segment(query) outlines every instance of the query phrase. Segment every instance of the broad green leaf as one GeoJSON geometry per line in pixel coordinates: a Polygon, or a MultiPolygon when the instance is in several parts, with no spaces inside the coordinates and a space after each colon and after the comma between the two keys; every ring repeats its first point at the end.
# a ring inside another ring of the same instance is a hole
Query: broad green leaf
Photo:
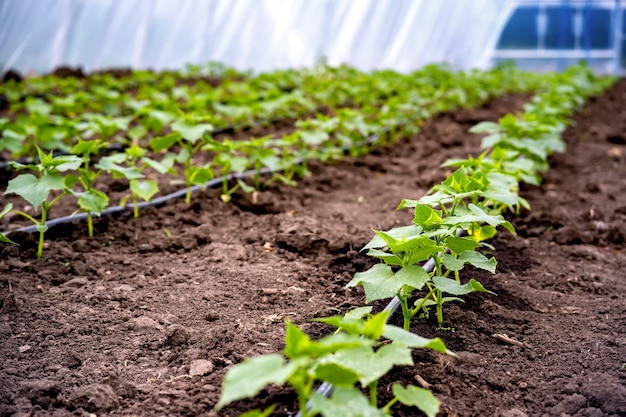
{"type": "Polygon", "coordinates": [[[403,404],[409,406],[415,406],[420,410],[428,417],[436,417],[440,407],[440,402],[429,390],[422,388],[410,385],[405,388],[398,384],[393,384],[392,389],[394,396],[403,404]]]}
{"type": "MultiPolygon", "coordinates": [[[[363,307],[358,307],[347,312],[344,316],[347,319],[361,319],[371,313],[373,307],[369,306],[365,306],[363,307]]],[[[2,213],[0,213],[0,218],[2,218],[2,213]]]]}
{"type": "Polygon", "coordinates": [[[426,229],[429,229],[433,227],[436,227],[442,223],[441,211],[433,209],[427,205],[421,204],[417,204],[415,207],[415,215],[413,221],[416,224],[426,229]]]}
{"type": "Polygon", "coordinates": [[[497,232],[495,227],[487,225],[483,226],[473,226],[470,230],[471,238],[479,242],[489,239],[496,235],[497,232]]]}
{"type": "Polygon", "coordinates": [[[451,236],[445,240],[445,244],[450,250],[456,254],[459,254],[467,250],[472,250],[480,247],[480,244],[475,240],[471,238],[451,236]]]}
{"type": "Polygon", "coordinates": [[[255,190],[255,188],[246,184],[243,180],[238,178],[237,181],[238,184],[243,191],[249,194],[253,193],[255,190]]]}
{"type": "MultiPolygon", "coordinates": [[[[392,237],[397,240],[401,240],[403,238],[407,238],[418,235],[423,231],[420,227],[413,225],[408,225],[410,226],[405,226],[394,228],[385,232],[387,235],[392,237]]],[[[387,246],[386,242],[382,237],[377,234],[362,250],[374,248],[381,248],[387,246]]]]}
{"type": "Polygon", "coordinates": [[[271,416],[277,406],[273,405],[262,411],[260,410],[254,410],[248,411],[240,415],[239,417],[267,417],[271,416]]]}
{"type": "Polygon", "coordinates": [[[69,170],[76,170],[83,164],[83,160],[79,157],[75,155],[61,155],[52,158],[45,162],[41,162],[42,166],[61,172],[69,170]]]}
{"type": "Polygon", "coordinates": [[[225,376],[223,384],[222,395],[216,406],[217,410],[236,400],[253,397],[259,393],[263,388],[270,384],[283,385],[296,369],[296,362],[286,363],[283,356],[279,354],[272,354],[252,358],[247,358],[242,362],[236,365],[229,370],[225,376]]]}
{"type": "Polygon", "coordinates": [[[488,271],[494,274],[496,269],[497,264],[497,260],[493,257],[489,258],[478,252],[474,251],[466,251],[461,253],[458,259],[465,264],[469,264],[477,268],[483,269],[488,271]]]}
{"type": "Polygon", "coordinates": [[[399,257],[393,254],[376,249],[369,249],[366,255],[373,257],[383,260],[386,264],[391,265],[395,265],[400,266],[404,263],[399,257]]]}
{"type": "Polygon", "coordinates": [[[150,201],[154,195],[158,192],[158,185],[155,181],[151,180],[144,180],[132,179],[130,182],[130,188],[132,192],[140,197],[146,201],[150,201]]]}
{"type": "Polygon", "coordinates": [[[181,137],[180,133],[176,132],[173,132],[164,136],[160,136],[155,138],[150,141],[150,146],[154,152],[159,152],[171,148],[181,137]]]}
{"type": "Polygon", "coordinates": [[[213,178],[213,172],[209,168],[203,167],[194,166],[190,166],[185,172],[190,184],[203,185],[211,179],[213,178]]]}
{"type": "Polygon", "coordinates": [[[290,359],[295,359],[299,357],[319,357],[343,349],[362,346],[370,346],[372,342],[354,335],[350,335],[345,333],[340,333],[327,336],[317,341],[312,341],[305,333],[292,323],[287,321],[284,352],[290,359]]]}
{"type": "Polygon", "coordinates": [[[108,205],[109,201],[109,197],[104,193],[95,189],[91,189],[87,191],[80,194],[78,201],[79,205],[82,210],[93,213],[99,215],[108,205]]]}
{"type": "Polygon", "coordinates": [[[459,226],[472,223],[483,224],[485,223],[494,227],[501,225],[512,233],[515,233],[513,226],[500,215],[492,215],[488,213],[483,209],[478,206],[473,204],[469,204],[468,207],[471,213],[462,215],[447,216],[442,223],[453,226],[459,226]]]}
{"type": "MultiPolygon", "coordinates": [[[[2,210],[0,212],[0,219],[1,219],[12,210],[13,206],[13,204],[12,203],[8,203],[8,204],[4,206],[2,210]]],[[[364,308],[370,308],[371,311],[371,307],[361,307],[364,308]]]]}
{"type": "Polygon", "coordinates": [[[363,331],[363,336],[371,339],[375,341],[379,340],[383,332],[384,327],[389,317],[390,311],[383,311],[370,317],[366,322],[363,331]]]}
{"type": "Polygon", "coordinates": [[[79,139],[77,144],[72,147],[71,150],[72,153],[78,155],[86,155],[96,153],[102,147],[102,143],[99,139],[93,140],[84,141],[81,139],[79,139]]]}
{"type": "Polygon", "coordinates": [[[335,388],[330,399],[317,392],[312,395],[311,401],[313,406],[311,412],[315,414],[320,414],[324,417],[388,417],[388,414],[371,406],[368,399],[359,391],[353,387],[347,387],[339,386],[335,388]]]}
{"type": "Polygon", "coordinates": [[[366,294],[366,302],[368,303],[374,300],[389,298],[395,295],[397,291],[397,288],[388,288],[385,283],[394,275],[393,272],[389,266],[382,264],[378,264],[364,272],[356,273],[352,280],[345,287],[363,286],[366,294]]]}
{"type": "Polygon", "coordinates": [[[122,162],[126,159],[126,155],[122,154],[113,155],[112,156],[101,158],[99,162],[96,166],[97,168],[102,170],[113,174],[118,177],[122,177],[130,180],[139,178],[143,178],[143,174],[139,170],[139,169],[133,166],[131,167],[126,167],[118,165],[118,163],[122,162]]]}
{"type": "Polygon", "coordinates": [[[470,134],[471,133],[495,133],[501,130],[500,124],[492,122],[484,121],[475,125],[469,129],[470,134]]]}
{"type": "Polygon", "coordinates": [[[336,364],[344,369],[352,370],[358,377],[360,384],[364,387],[377,380],[390,371],[393,366],[398,365],[413,365],[413,362],[410,349],[402,344],[392,343],[380,347],[376,352],[367,347],[362,347],[350,349],[345,349],[324,358],[323,363],[332,363],[336,364]]]}
{"type": "Polygon", "coordinates": [[[15,242],[14,242],[11,240],[6,236],[2,233],[0,233],[0,242],[2,242],[16,245],[20,246],[15,242]]]}
{"type": "Polygon", "coordinates": [[[23,198],[37,210],[43,203],[47,201],[50,191],[55,190],[63,190],[65,185],[63,178],[59,173],[48,173],[43,175],[40,179],[31,174],[22,174],[9,181],[5,194],[15,193],[23,198]]]}
{"type": "Polygon", "coordinates": [[[432,278],[432,282],[435,287],[445,293],[459,296],[468,294],[474,292],[487,292],[492,294],[496,294],[485,289],[477,280],[471,279],[468,283],[464,284],[459,284],[456,280],[443,277],[437,276],[432,278]]]}
{"type": "Polygon", "coordinates": [[[159,162],[150,158],[144,157],[141,161],[161,174],[165,174],[167,173],[174,174],[177,172],[173,168],[174,161],[176,155],[172,153],[169,153],[159,162]]]}
{"type": "Polygon", "coordinates": [[[204,133],[213,129],[213,125],[201,123],[199,124],[194,124],[189,122],[184,119],[179,119],[171,125],[172,130],[179,133],[183,138],[189,142],[194,143],[203,136],[204,133]]]}
{"type": "Polygon", "coordinates": [[[439,338],[430,339],[425,338],[396,326],[390,325],[385,325],[383,333],[383,337],[411,348],[426,348],[445,353],[453,354],[446,347],[444,342],[439,338]]]}
{"type": "Polygon", "coordinates": [[[330,357],[326,357],[317,363],[313,371],[316,379],[324,381],[336,386],[353,386],[359,379],[359,374],[354,370],[340,363],[333,362],[330,355],[330,357]]]}
{"type": "Polygon", "coordinates": [[[357,273],[347,286],[362,285],[366,294],[366,302],[369,303],[376,300],[390,298],[396,295],[405,285],[417,289],[421,289],[428,280],[428,274],[420,266],[412,266],[404,267],[394,274],[389,266],[381,264],[377,264],[368,271],[361,273],[357,273]]]}
{"type": "Polygon", "coordinates": [[[463,269],[464,263],[464,262],[454,257],[453,255],[445,253],[444,255],[443,253],[443,263],[445,267],[449,270],[454,271],[459,271],[463,269]]]}

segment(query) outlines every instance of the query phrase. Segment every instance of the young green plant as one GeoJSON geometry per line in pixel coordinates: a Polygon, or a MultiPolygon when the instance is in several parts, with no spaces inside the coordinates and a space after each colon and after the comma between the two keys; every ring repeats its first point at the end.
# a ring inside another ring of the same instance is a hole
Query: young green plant
{"type": "Polygon", "coordinates": [[[70,192],[62,172],[78,169],[83,161],[78,156],[72,155],[53,156],[52,152],[47,154],[36,146],[40,163],[24,164],[13,162],[9,165],[16,170],[32,170],[36,175],[28,173],[21,174],[8,182],[5,194],[16,194],[20,196],[30,204],[35,211],[41,209],[41,214],[39,220],[24,211],[10,208],[10,211],[18,214],[32,222],[39,233],[39,240],[37,252],[37,259],[42,257],[44,242],[44,235],[48,228],[46,224],[49,209],[53,206],[64,196],[70,192]],[[59,192],[56,196],[52,194],[55,190],[59,192]]]}

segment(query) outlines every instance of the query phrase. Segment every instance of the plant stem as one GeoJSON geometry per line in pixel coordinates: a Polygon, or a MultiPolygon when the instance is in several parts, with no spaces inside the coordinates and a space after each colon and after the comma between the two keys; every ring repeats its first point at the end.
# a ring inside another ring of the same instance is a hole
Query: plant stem
{"type": "MultiPolygon", "coordinates": [[[[44,231],[40,229],[39,234],[39,240],[37,254],[37,259],[40,259],[42,256],[44,241],[44,231]]],[[[48,204],[44,202],[42,205],[42,210],[41,219],[38,225],[43,226],[45,226],[46,221],[47,217],[48,204]]]]}
{"type": "Polygon", "coordinates": [[[441,329],[443,322],[443,294],[441,290],[437,290],[436,293],[437,311],[437,315],[438,325],[441,329]]]}
{"type": "Polygon", "coordinates": [[[138,200],[137,195],[133,193],[132,195],[133,201],[133,208],[134,218],[138,218],[139,217],[138,210],[138,200]]]}
{"type": "Polygon", "coordinates": [[[93,224],[92,215],[91,211],[88,211],[87,214],[88,232],[88,234],[89,238],[93,238],[93,224]]]}
{"type": "Polygon", "coordinates": [[[369,384],[370,402],[371,406],[375,408],[377,408],[377,382],[379,381],[373,381],[373,382],[369,384]]]}
{"type": "Polygon", "coordinates": [[[409,331],[410,327],[410,323],[411,313],[409,310],[408,305],[408,301],[406,297],[402,296],[402,294],[399,294],[398,297],[400,301],[402,309],[403,317],[403,326],[404,330],[409,331]]]}

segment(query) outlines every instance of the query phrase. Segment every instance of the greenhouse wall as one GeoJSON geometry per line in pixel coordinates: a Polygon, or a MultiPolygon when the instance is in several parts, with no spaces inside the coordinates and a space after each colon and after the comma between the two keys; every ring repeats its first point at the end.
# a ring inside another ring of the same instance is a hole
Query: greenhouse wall
{"type": "Polygon", "coordinates": [[[332,65],[348,63],[362,70],[386,68],[409,71],[430,63],[448,62],[454,69],[484,68],[504,60],[513,60],[523,67],[542,70],[558,69],[584,58],[601,72],[621,72],[624,68],[623,2],[611,0],[556,1],[498,0],[228,0],[3,0],[0,4],[0,73],[12,68],[24,73],[44,73],[60,66],[80,67],[87,71],[115,67],[163,69],[216,61],[244,70],[266,71],[281,68],[309,66],[324,58],[332,65]]]}

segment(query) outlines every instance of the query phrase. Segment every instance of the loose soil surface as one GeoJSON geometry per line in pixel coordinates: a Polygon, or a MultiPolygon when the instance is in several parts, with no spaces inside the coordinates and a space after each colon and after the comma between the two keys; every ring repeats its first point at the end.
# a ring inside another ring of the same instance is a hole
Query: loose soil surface
{"type": "MultiPolygon", "coordinates": [[[[276,415],[292,415],[296,400],[292,391],[272,387],[253,401],[234,404],[218,414],[213,410],[226,369],[248,356],[280,351],[286,317],[317,338],[330,330],[309,319],[342,312],[364,304],[362,289],[344,289],[354,273],[368,268],[373,262],[358,251],[373,235],[371,229],[386,229],[411,222],[410,211],[394,211],[401,198],[418,198],[448,173],[438,166],[448,158],[479,154],[480,137],[466,133],[472,124],[519,110],[528,96],[508,95],[477,109],[445,114],[423,125],[421,134],[366,156],[331,165],[311,164],[312,173],[295,188],[275,184],[254,198],[239,194],[229,206],[220,202],[217,190],[196,193],[189,207],[181,199],[143,212],[138,220],[127,214],[98,220],[96,238],[87,240],[85,224],[72,224],[51,229],[42,260],[34,260],[34,237],[13,234],[22,246],[0,246],[0,416],[129,415],[156,416],[234,416],[248,409],[279,403],[276,415]]],[[[620,81],[612,90],[588,103],[575,118],[575,125],[565,133],[568,153],[552,157],[552,168],[541,187],[522,189],[534,211],[510,217],[518,231],[517,237],[503,232],[492,242],[499,265],[496,275],[468,270],[463,276],[476,278],[497,294],[468,296],[465,304],[448,306],[444,313],[455,332],[438,330],[432,319],[415,322],[412,330],[423,336],[443,338],[459,359],[424,351],[415,351],[415,366],[393,370],[383,382],[414,383],[421,377],[442,402],[441,416],[568,416],[581,417],[626,416],[626,198],[626,81],[620,81]],[[506,343],[492,335],[505,333],[517,343],[506,343]]],[[[398,416],[417,416],[415,409],[395,409],[398,416]]]]}

